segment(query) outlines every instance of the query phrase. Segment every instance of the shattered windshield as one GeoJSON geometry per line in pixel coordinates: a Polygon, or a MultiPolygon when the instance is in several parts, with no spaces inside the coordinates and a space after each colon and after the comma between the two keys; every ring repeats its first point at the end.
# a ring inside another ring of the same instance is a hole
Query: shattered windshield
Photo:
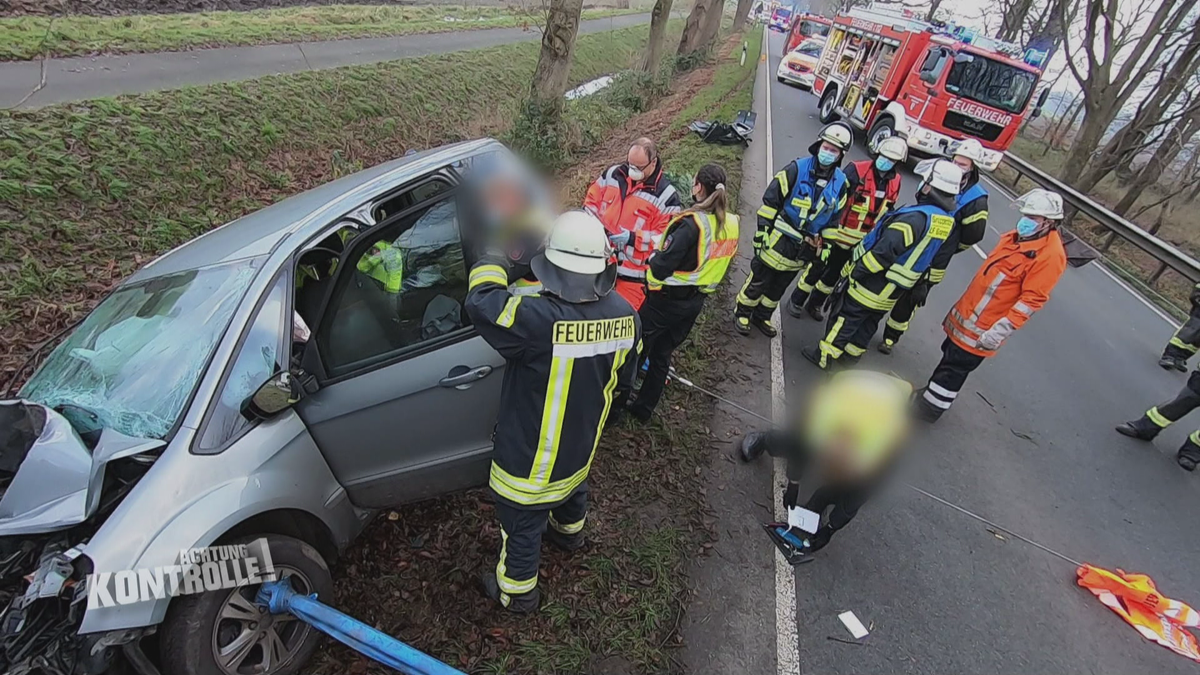
{"type": "Polygon", "coordinates": [[[1016,114],[1021,113],[1027,104],[1037,82],[1036,74],[974,54],[961,54],[970,57],[969,61],[955,60],[946,81],[946,91],[985,105],[1016,114]]]}
{"type": "Polygon", "coordinates": [[[210,356],[256,272],[259,260],[242,261],[178,273],[117,290],[94,310],[51,355],[20,391],[21,397],[60,411],[81,433],[107,427],[133,437],[163,439],[175,425],[210,356]]]}

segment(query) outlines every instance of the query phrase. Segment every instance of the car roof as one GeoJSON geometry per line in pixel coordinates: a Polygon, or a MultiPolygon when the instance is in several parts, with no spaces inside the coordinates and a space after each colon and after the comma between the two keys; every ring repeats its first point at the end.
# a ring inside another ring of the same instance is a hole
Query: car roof
{"type": "Polygon", "coordinates": [[[443,146],[402,157],[338,179],[285,199],[212,230],[179,246],[144,266],[124,281],[122,285],[138,283],[154,278],[231,261],[268,255],[281,242],[294,233],[314,233],[336,218],[350,212],[380,192],[410,181],[446,165],[478,154],[490,148],[504,149],[500,142],[485,138],[443,146]]]}

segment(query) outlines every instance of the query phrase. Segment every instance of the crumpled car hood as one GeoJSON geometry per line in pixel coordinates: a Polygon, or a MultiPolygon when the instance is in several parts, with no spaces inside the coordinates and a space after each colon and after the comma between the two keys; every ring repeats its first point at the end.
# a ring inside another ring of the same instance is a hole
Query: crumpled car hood
{"type": "Polygon", "coordinates": [[[96,447],[90,450],[64,417],[46,406],[24,400],[0,401],[0,472],[16,472],[0,500],[0,536],[33,534],[60,530],[85,521],[99,506],[105,465],[114,460],[156,450],[166,444],[160,440],[131,437],[107,428],[102,431],[96,447]]]}

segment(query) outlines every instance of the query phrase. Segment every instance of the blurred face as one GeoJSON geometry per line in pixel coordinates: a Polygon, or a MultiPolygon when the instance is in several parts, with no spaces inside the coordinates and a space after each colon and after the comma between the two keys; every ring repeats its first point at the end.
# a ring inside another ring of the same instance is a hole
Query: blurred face
{"type": "Polygon", "coordinates": [[[703,186],[699,182],[695,182],[692,189],[691,194],[694,200],[698,202],[702,201],[705,197],[705,192],[703,186]]]}
{"type": "Polygon", "coordinates": [[[974,167],[972,160],[963,156],[955,156],[953,159],[953,163],[959,167],[963,172],[965,174],[969,173],[974,167]]]}

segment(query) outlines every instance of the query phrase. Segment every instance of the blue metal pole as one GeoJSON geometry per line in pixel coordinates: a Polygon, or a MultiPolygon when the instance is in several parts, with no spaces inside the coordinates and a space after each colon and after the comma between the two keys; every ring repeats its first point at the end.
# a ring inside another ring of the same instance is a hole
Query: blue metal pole
{"type": "Polygon", "coordinates": [[[460,671],[412,647],[316,600],[315,594],[311,597],[296,593],[286,578],[280,580],[264,583],[255,598],[259,604],[267,606],[272,614],[289,613],[364,655],[408,675],[466,675],[460,671]]]}

